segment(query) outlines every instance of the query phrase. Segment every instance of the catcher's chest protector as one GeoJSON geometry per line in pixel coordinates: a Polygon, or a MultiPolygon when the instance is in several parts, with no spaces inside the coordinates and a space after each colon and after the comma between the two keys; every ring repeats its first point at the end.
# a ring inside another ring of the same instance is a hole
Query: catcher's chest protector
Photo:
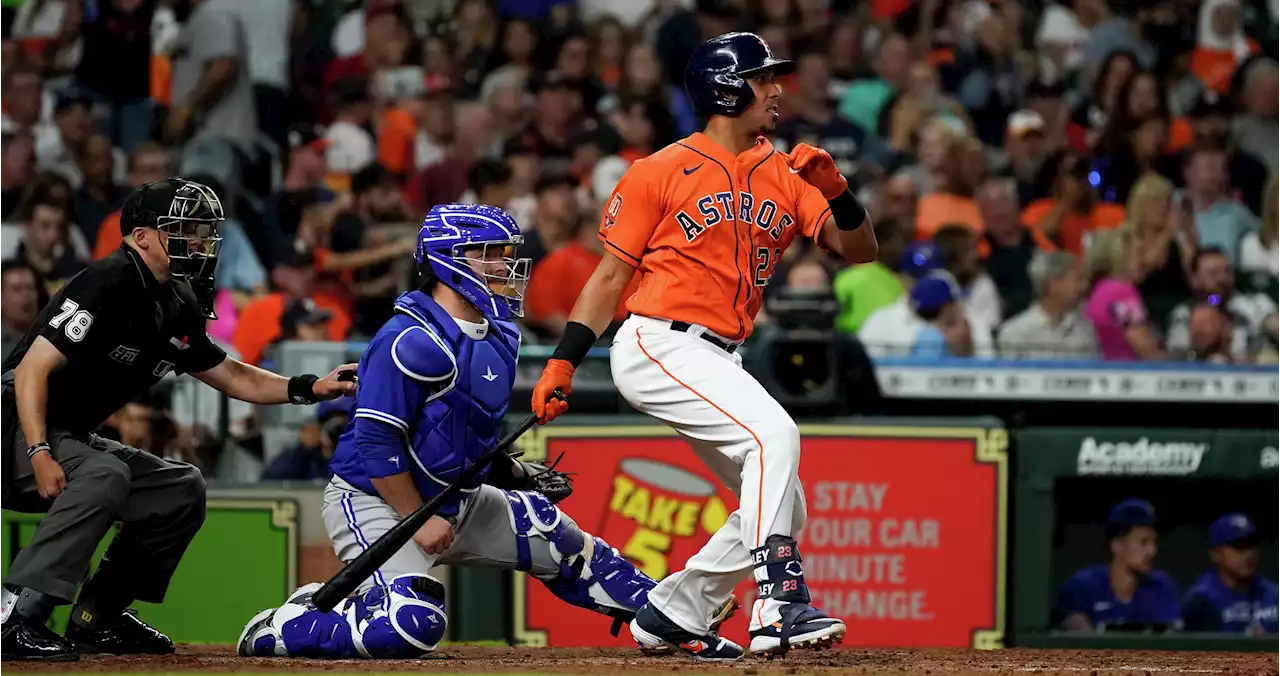
{"type": "MultiPolygon", "coordinates": [[[[427,474],[443,487],[496,443],[500,436],[514,378],[519,346],[519,330],[513,323],[490,319],[488,334],[482,339],[476,339],[466,333],[451,316],[427,297],[419,302],[415,294],[399,300],[398,307],[414,311],[409,315],[426,325],[455,357],[456,373],[449,381],[440,383],[438,391],[424,403],[419,418],[411,428],[413,453],[427,474]]],[[[467,489],[472,490],[485,482],[484,472],[467,489]]],[[[423,497],[428,500],[434,493],[424,493],[423,497]]]]}

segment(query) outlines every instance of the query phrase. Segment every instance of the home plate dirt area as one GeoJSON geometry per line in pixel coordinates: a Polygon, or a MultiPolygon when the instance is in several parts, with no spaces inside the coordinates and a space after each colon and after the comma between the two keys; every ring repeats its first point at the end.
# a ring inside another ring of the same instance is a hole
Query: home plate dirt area
{"type": "Polygon", "coordinates": [[[425,674],[681,674],[685,673],[760,674],[882,674],[898,676],[921,674],[1062,674],[1094,676],[1104,674],[1186,674],[1275,675],[1280,664],[1275,653],[1230,653],[1050,650],[1011,649],[998,651],[842,648],[826,652],[794,651],[786,658],[769,661],[751,657],[733,664],[706,664],[675,656],[645,657],[632,650],[607,648],[532,648],[447,646],[428,658],[417,660],[324,660],[239,658],[230,646],[183,645],[176,655],[157,657],[123,657],[87,656],[73,663],[4,662],[4,669],[14,673],[181,673],[198,672],[370,674],[402,672],[425,674]]]}

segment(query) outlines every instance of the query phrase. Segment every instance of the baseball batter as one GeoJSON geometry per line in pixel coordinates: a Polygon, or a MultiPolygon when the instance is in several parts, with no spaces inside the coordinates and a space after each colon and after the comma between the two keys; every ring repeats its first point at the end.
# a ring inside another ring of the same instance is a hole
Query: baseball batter
{"type": "MultiPolygon", "coordinates": [[[[516,259],[512,251],[522,240],[516,223],[500,208],[474,205],[443,205],[432,208],[420,231],[417,261],[424,285],[397,298],[394,317],[377,332],[360,360],[354,413],[338,443],[331,465],[335,475],[325,490],[322,516],[336,553],[343,562],[353,560],[374,541],[440,491],[497,443],[511,391],[520,341],[517,324],[529,259],[516,259]]],[[[428,573],[436,563],[497,566],[529,572],[564,601],[617,618],[616,627],[632,618],[655,583],[601,539],[586,533],[553,503],[569,494],[545,489],[527,465],[502,462],[483,473],[443,507],[350,598],[328,613],[309,602],[320,584],[300,588],[280,607],[262,611],[247,623],[237,649],[244,656],[415,658],[435,649],[447,626],[444,587],[428,573]]]]}
{"type": "Polygon", "coordinates": [[[625,304],[630,314],[611,345],[611,367],[616,386],[633,408],[658,418],[679,432],[714,473],[740,497],[739,508],[684,569],[659,582],[631,624],[632,636],[643,646],[666,644],[705,660],[733,660],[743,656],[743,648],[717,635],[707,620],[745,575],[754,571],[758,594],[750,615],[751,652],[783,654],[791,647],[823,647],[843,638],[845,625],[811,606],[795,538],[805,521],[804,495],[798,477],[800,436],[792,418],[741,365],[737,347],[750,335],[765,287],[785,249],[802,236],[854,263],[873,261],[878,250],[865,209],[857,202],[827,151],[800,143],[791,154],[777,152],[763,136],[775,128],[782,89],[775,79],[794,70],[792,62],[776,59],[760,36],[734,32],[710,40],[698,48],[686,68],[685,86],[696,108],[710,119],[706,128],[632,165],[606,204],[599,231],[607,253],[579,296],[563,338],[533,391],[532,409],[545,422],[562,414],[569,405],[550,396],[557,387],[569,393],[574,370],[609,322],[624,287],[638,270],[641,283],[625,304]]]}

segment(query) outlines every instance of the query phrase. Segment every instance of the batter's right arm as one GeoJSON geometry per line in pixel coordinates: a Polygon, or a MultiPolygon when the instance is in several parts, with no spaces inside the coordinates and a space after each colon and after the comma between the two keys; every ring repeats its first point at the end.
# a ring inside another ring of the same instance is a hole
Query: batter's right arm
{"type": "Polygon", "coordinates": [[[564,394],[570,394],[573,373],[599,336],[608,326],[616,312],[620,298],[635,272],[635,268],[606,249],[600,262],[578,296],[560,341],[534,389],[532,397],[532,409],[543,425],[566,411],[568,406],[564,400],[552,397],[557,389],[564,394]]]}

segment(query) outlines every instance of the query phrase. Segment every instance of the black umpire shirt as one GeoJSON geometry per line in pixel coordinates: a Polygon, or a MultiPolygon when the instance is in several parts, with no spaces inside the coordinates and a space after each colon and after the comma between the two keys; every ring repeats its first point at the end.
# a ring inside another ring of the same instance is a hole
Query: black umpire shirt
{"type": "Polygon", "coordinates": [[[94,430],[113,413],[152,386],[168,373],[203,372],[220,364],[226,357],[225,352],[212,343],[205,331],[205,320],[193,291],[184,283],[159,283],[136,251],[126,245],[80,272],[56,293],[3,364],[4,372],[16,368],[38,335],[47,339],[68,359],[63,367],[49,375],[46,426],[80,436],[94,430]]]}

